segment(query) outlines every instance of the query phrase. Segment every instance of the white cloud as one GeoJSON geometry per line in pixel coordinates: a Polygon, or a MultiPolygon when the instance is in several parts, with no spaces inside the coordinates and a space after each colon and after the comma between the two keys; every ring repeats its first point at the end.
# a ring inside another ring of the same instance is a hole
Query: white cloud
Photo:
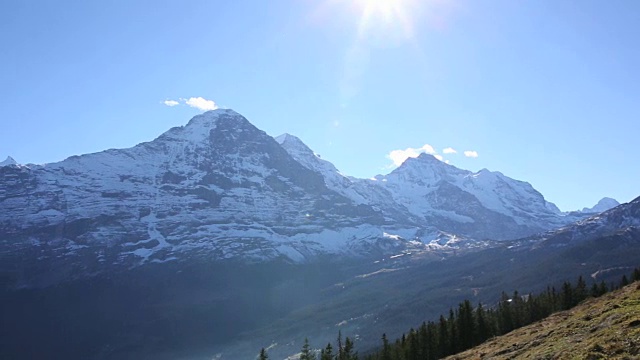
{"type": "Polygon", "coordinates": [[[173,100],[166,100],[162,102],[167,106],[172,107],[180,104],[178,103],[180,102],[173,100]]]}
{"type": "Polygon", "coordinates": [[[435,154],[437,153],[434,148],[430,145],[428,144],[426,144],[418,150],[422,150],[422,152],[424,152],[428,154],[435,154]]]}
{"type": "Polygon", "coordinates": [[[399,149],[391,151],[387,156],[388,158],[392,160],[395,166],[400,166],[404,161],[410,157],[414,158],[418,157],[421,153],[436,154],[435,150],[430,144],[426,144],[419,148],[408,148],[404,150],[399,149]]]}
{"type": "Polygon", "coordinates": [[[441,161],[443,161],[443,156],[441,155],[435,154],[437,155],[434,155],[435,158],[441,161]]]}
{"type": "Polygon", "coordinates": [[[218,107],[213,100],[208,100],[201,97],[192,97],[188,99],[180,99],[186,104],[192,107],[205,111],[210,110],[214,110],[218,109],[218,107]]]}
{"type": "Polygon", "coordinates": [[[476,158],[479,156],[477,152],[475,151],[464,151],[464,155],[467,157],[476,158]]]}
{"type": "Polygon", "coordinates": [[[454,149],[450,147],[443,149],[442,153],[443,152],[445,154],[454,154],[458,152],[454,149]]]}

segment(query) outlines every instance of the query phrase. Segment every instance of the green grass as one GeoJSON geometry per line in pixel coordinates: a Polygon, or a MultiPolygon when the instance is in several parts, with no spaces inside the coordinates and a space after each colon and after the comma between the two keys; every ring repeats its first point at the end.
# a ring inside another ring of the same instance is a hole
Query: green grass
{"type": "Polygon", "coordinates": [[[451,356],[450,360],[477,359],[552,359],[556,360],[591,359],[640,359],[640,283],[634,283],[622,289],[595,299],[590,299],[573,309],[555,314],[539,322],[493,339],[484,344],[463,353],[451,356]]]}

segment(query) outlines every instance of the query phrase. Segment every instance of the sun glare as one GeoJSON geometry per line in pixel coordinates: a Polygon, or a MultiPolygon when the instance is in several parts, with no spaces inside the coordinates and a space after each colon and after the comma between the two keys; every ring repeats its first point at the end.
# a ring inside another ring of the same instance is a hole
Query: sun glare
{"type": "Polygon", "coordinates": [[[393,27],[399,27],[403,30],[405,37],[411,37],[412,33],[412,25],[408,13],[408,8],[413,0],[354,0],[362,13],[359,24],[359,35],[362,36],[371,28],[376,26],[393,27]]]}
{"type": "Polygon", "coordinates": [[[391,20],[392,16],[397,13],[402,4],[402,0],[358,0],[364,8],[366,13],[373,14],[379,14],[383,16],[387,20],[391,20]]]}

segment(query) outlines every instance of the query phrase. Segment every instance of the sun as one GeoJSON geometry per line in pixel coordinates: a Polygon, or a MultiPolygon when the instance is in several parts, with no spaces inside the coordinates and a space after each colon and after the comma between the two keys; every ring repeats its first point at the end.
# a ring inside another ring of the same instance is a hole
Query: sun
{"type": "Polygon", "coordinates": [[[410,9],[414,0],[353,0],[361,13],[361,17],[359,23],[358,34],[363,37],[367,31],[374,27],[398,27],[402,29],[406,37],[411,37],[413,30],[412,23],[409,14],[410,9]]]}
{"type": "Polygon", "coordinates": [[[373,15],[380,15],[389,21],[400,11],[403,4],[403,0],[357,0],[363,8],[365,13],[370,16],[373,15]]]}

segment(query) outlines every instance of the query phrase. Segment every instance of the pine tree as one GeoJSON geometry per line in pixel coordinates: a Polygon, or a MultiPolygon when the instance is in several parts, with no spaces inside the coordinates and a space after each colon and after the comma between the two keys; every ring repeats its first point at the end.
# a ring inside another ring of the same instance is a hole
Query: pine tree
{"type": "MultiPolygon", "coordinates": [[[[408,360],[418,360],[421,358],[420,353],[419,338],[418,332],[412,329],[411,329],[409,333],[407,350],[405,358],[408,360]]],[[[427,358],[426,353],[422,358],[427,358]]]]}
{"type": "Polygon", "coordinates": [[[599,291],[599,296],[601,296],[605,294],[609,291],[609,289],[604,281],[605,280],[602,280],[598,287],[599,291]]]}
{"type": "Polygon", "coordinates": [[[562,308],[563,310],[567,310],[573,307],[574,303],[574,298],[573,300],[574,292],[573,288],[570,282],[564,282],[562,288],[562,308]]]}
{"type": "Polygon", "coordinates": [[[386,333],[383,333],[382,338],[383,345],[382,352],[381,360],[392,360],[391,349],[388,340],[386,336],[386,333]]]}
{"type": "Polygon", "coordinates": [[[339,330],[337,341],[337,349],[336,360],[345,360],[344,357],[344,350],[342,342],[342,337],[341,330],[339,330]]]}
{"type": "Polygon", "coordinates": [[[640,268],[635,268],[633,272],[632,279],[632,281],[640,281],[640,268]]]}
{"type": "Polygon", "coordinates": [[[579,276],[574,293],[573,305],[576,305],[581,302],[587,298],[587,294],[586,283],[583,278],[582,276],[579,276]]]}
{"type": "Polygon", "coordinates": [[[473,315],[473,311],[472,306],[469,300],[465,300],[464,302],[459,305],[457,321],[458,337],[459,350],[464,350],[468,349],[472,347],[474,338],[475,330],[473,315]]]}
{"type": "Polygon", "coordinates": [[[447,350],[448,354],[455,354],[458,350],[459,341],[458,334],[458,330],[456,324],[456,317],[453,309],[449,309],[449,316],[447,322],[447,335],[450,339],[448,343],[449,347],[447,350]]]}
{"type": "Polygon", "coordinates": [[[426,329],[426,335],[425,340],[426,344],[424,347],[425,351],[422,356],[429,360],[437,360],[439,352],[438,349],[438,330],[437,325],[433,322],[428,322],[426,329]]]}
{"type": "Polygon", "coordinates": [[[266,360],[268,359],[268,355],[265,349],[266,348],[262,348],[259,355],[259,360],[266,360]]]}
{"type": "Polygon", "coordinates": [[[499,335],[505,334],[513,330],[513,320],[511,312],[511,308],[510,304],[511,300],[506,293],[503,292],[501,298],[497,311],[499,335]]]}
{"type": "Polygon", "coordinates": [[[343,351],[344,360],[358,360],[358,356],[357,352],[355,352],[354,348],[354,344],[352,340],[348,337],[346,337],[344,346],[343,351]]]}
{"type": "Polygon", "coordinates": [[[331,343],[328,343],[326,347],[324,347],[326,348],[321,350],[320,360],[334,360],[333,357],[333,349],[331,343]]]}
{"type": "Polygon", "coordinates": [[[621,287],[623,287],[629,284],[629,283],[628,279],[626,275],[623,275],[621,282],[621,287]]]}
{"type": "Polygon", "coordinates": [[[311,349],[307,338],[305,338],[303,348],[302,346],[301,354],[299,359],[302,360],[316,360],[316,358],[315,354],[311,349]]]}
{"type": "Polygon", "coordinates": [[[522,326],[525,321],[524,307],[524,303],[522,298],[517,290],[513,293],[511,304],[510,303],[513,326],[514,329],[522,326]]]}
{"type": "Polygon", "coordinates": [[[487,323],[486,316],[485,312],[481,303],[479,303],[477,308],[475,318],[476,324],[476,328],[475,345],[483,342],[491,336],[489,328],[489,324],[487,323]]]}
{"type": "Polygon", "coordinates": [[[598,284],[594,282],[592,285],[589,293],[591,297],[597,297],[601,296],[599,294],[598,284]]]}
{"type": "Polygon", "coordinates": [[[557,291],[556,291],[555,287],[551,287],[550,292],[549,290],[547,305],[547,310],[550,312],[554,312],[559,310],[560,308],[557,291]]]}
{"type": "Polygon", "coordinates": [[[441,358],[449,355],[449,350],[450,344],[449,344],[452,339],[449,338],[448,333],[447,326],[447,322],[443,315],[441,315],[439,320],[438,329],[438,353],[437,358],[441,358]]]}
{"type": "Polygon", "coordinates": [[[430,345],[433,341],[433,334],[429,334],[429,326],[433,324],[430,321],[428,326],[426,322],[423,322],[416,334],[417,340],[418,349],[416,355],[418,359],[428,358],[433,348],[430,348],[430,345]]]}

